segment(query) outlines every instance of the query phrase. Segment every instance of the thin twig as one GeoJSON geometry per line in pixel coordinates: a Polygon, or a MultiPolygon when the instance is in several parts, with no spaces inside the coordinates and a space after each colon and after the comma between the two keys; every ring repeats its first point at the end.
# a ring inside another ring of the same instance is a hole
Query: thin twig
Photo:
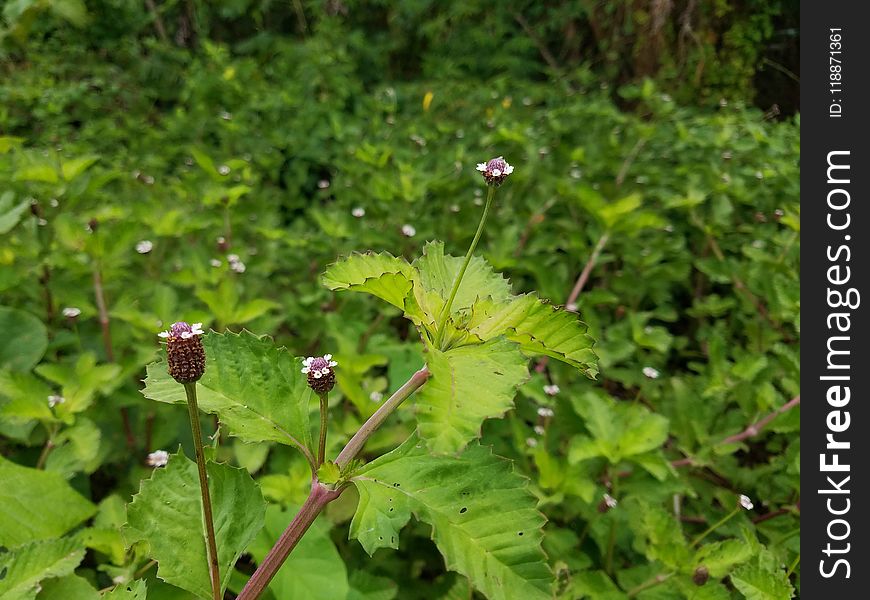
{"type": "Polygon", "coordinates": [[[538,49],[542,57],[549,66],[560,75],[562,74],[562,69],[558,62],[546,46],[537,35],[523,15],[518,12],[514,12],[513,17],[521,27],[538,49]]]}
{"type": "Polygon", "coordinates": [[[733,443],[737,443],[757,435],[771,422],[778,416],[787,412],[800,404],[800,394],[785,404],[756,422],[750,425],[740,433],[727,437],[716,445],[724,445],[733,443]]]}
{"type": "Polygon", "coordinates": [[[168,42],[168,36],[166,30],[159,13],[154,0],[145,0],[146,6],[153,19],[155,29],[162,42],[168,42]]]}
{"type": "Polygon", "coordinates": [[[641,592],[661,584],[670,578],[676,573],[670,572],[672,573],[660,573],[649,580],[633,588],[627,592],[627,596],[630,598],[637,596],[641,592]]]}

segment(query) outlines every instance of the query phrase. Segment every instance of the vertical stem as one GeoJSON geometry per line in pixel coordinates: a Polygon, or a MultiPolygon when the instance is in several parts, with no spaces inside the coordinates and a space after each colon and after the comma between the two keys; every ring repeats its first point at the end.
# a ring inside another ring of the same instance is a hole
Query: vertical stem
{"type": "Polygon", "coordinates": [[[188,402],[188,408],[198,470],[203,511],[203,516],[205,524],[209,572],[214,600],[221,600],[222,596],[212,510],[208,485],[208,478],[206,468],[196,395],[196,382],[184,384],[188,402]]]}
{"type": "Polygon", "coordinates": [[[320,405],[320,429],[318,451],[316,466],[319,468],[323,463],[325,459],[325,453],[328,419],[328,392],[319,393],[320,405]]]}
{"type": "MultiPolygon", "coordinates": [[[[93,274],[93,283],[95,299],[98,310],[98,316],[102,332],[103,342],[107,360],[110,362],[115,362],[115,358],[112,341],[110,327],[110,320],[105,299],[100,263],[99,259],[95,259],[93,274]]],[[[126,407],[120,407],[120,413],[128,449],[131,450],[135,448],[135,438],[133,433],[128,411],[126,407]]]]}
{"type": "Polygon", "coordinates": [[[443,339],[444,327],[450,312],[451,307],[459,288],[463,277],[482,234],[489,210],[495,194],[495,186],[488,186],[487,196],[485,206],[475,235],[467,252],[462,266],[454,281],[450,295],[439,316],[437,328],[437,333],[436,346],[440,346],[443,339]]]}

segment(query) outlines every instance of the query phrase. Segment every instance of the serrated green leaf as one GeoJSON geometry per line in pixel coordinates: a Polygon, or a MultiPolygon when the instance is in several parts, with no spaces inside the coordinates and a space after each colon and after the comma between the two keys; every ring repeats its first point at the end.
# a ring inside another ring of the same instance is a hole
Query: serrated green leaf
{"type": "MultiPolygon", "coordinates": [[[[72,573],[84,557],[85,550],[73,540],[66,538],[31,542],[0,555],[0,573],[5,574],[0,580],[0,597],[4,600],[32,600],[40,590],[39,582],[47,578],[64,576],[72,573]]],[[[5,485],[7,479],[3,479],[5,485]]]]}
{"type": "MultiPolygon", "coordinates": [[[[244,331],[240,334],[211,332],[201,337],[206,353],[206,371],[197,385],[198,406],[203,411],[217,415],[230,434],[248,442],[272,441],[297,447],[310,458],[311,434],[308,420],[311,391],[301,370],[301,360],[293,358],[286,349],[277,347],[271,339],[244,331]]],[[[187,404],[186,395],[183,387],[169,376],[164,361],[148,365],[143,394],[150,399],[173,404],[187,404]]]]}
{"type": "Polygon", "coordinates": [[[531,293],[512,298],[509,302],[498,304],[485,301],[474,306],[468,328],[471,334],[485,341],[501,335],[519,344],[526,353],[549,356],[578,368],[592,379],[597,375],[597,357],[592,349],[594,341],[586,332],[587,328],[575,313],[559,309],[541,300],[531,293]]]}
{"type": "Polygon", "coordinates": [[[327,288],[334,291],[347,290],[367,293],[382,299],[400,309],[405,311],[405,299],[411,289],[413,280],[418,276],[416,270],[402,258],[398,258],[386,252],[361,254],[356,253],[344,258],[329,266],[323,276],[322,281],[327,288]]]}
{"type": "Polygon", "coordinates": [[[146,582],[143,580],[136,580],[125,584],[119,585],[101,597],[104,600],[146,600],[147,594],[146,582]]]}
{"type": "Polygon", "coordinates": [[[793,594],[793,588],[783,569],[767,570],[755,564],[747,564],[740,567],[732,573],[730,579],[735,588],[742,593],[747,600],[789,600],[793,594]]]}
{"type": "MultiPolygon", "coordinates": [[[[464,275],[451,307],[452,313],[471,307],[478,299],[489,298],[498,303],[507,299],[511,293],[510,284],[501,274],[495,273],[490,265],[481,257],[473,256],[464,275]]],[[[419,272],[422,290],[436,294],[444,302],[449,297],[452,287],[464,261],[464,257],[456,257],[444,254],[444,242],[428,242],[423,250],[423,255],[413,262],[419,272]]]]}
{"type": "MultiPolygon", "coordinates": [[[[346,568],[343,560],[329,535],[329,525],[327,520],[322,518],[315,521],[279,570],[269,585],[275,597],[284,600],[327,600],[346,599],[349,589],[346,568]]],[[[265,526],[250,550],[255,559],[259,564],[292,520],[296,511],[282,508],[276,505],[269,505],[266,511],[265,526]]]]}
{"type": "Polygon", "coordinates": [[[635,534],[635,548],[646,556],[651,562],[658,561],[669,568],[677,570],[690,563],[691,552],[679,524],[674,516],[660,507],[641,500],[636,497],[632,497],[623,504],[629,514],[632,530],[635,534]]]}
{"type": "Polygon", "coordinates": [[[586,426],[593,438],[577,437],[573,439],[569,453],[569,461],[575,463],[593,456],[605,456],[612,464],[660,448],[667,438],[670,423],[665,417],[652,413],[645,407],[635,404],[618,403],[608,397],[601,397],[598,392],[591,391],[579,396],[570,398],[575,410],[584,419],[586,426]]]}
{"type": "Polygon", "coordinates": [[[39,362],[45,352],[48,345],[47,329],[38,318],[27,312],[10,307],[0,306],[0,329],[3,333],[0,343],[0,369],[6,368],[16,371],[28,371],[39,362]]]}
{"type": "Polygon", "coordinates": [[[0,481],[4,482],[0,488],[0,545],[15,546],[26,542],[60,536],[92,515],[97,510],[95,506],[72,489],[60,475],[18,465],[0,456],[0,481]]]}
{"type": "Polygon", "coordinates": [[[480,436],[481,425],[485,419],[499,417],[512,408],[517,388],[523,384],[528,377],[527,360],[515,344],[503,339],[496,339],[483,344],[455,348],[445,352],[432,348],[426,360],[432,377],[416,394],[416,411],[420,434],[432,451],[438,453],[454,453],[462,450],[468,442],[480,436]]]}
{"type": "Polygon", "coordinates": [[[537,503],[526,489],[526,481],[515,473],[510,462],[492,454],[490,448],[473,445],[459,456],[431,456],[421,439],[414,435],[398,448],[363,467],[353,479],[361,497],[350,530],[351,537],[359,540],[369,554],[382,547],[398,548],[399,531],[408,521],[413,511],[419,520],[432,525],[432,537],[445,559],[446,567],[469,577],[478,590],[492,600],[505,600],[509,598],[538,599],[550,598],[553,578],[541,548],[543,516],[535,507],[537,503]]]}
{"type": "MultiPolygon", "coordinates": [[[[151,477],[141,483],[140,489],[127,508],[127,523],[124,528],[124,534],[129,545],[142,540],[148,544],[148,555],[158,562],[158,576],[165,581],[208,600],[212,596],[207,564],[206,544],[202,529],[202,506],[196,464],[181,454],[173,454],[165,468],[156,469],[151,477]]],[[[260,489],[245,470],[211,462],[207,466],[210,497],[212,505],[222,586],[226,587],[232,573],[232,567],[263,525],[265,506],[260,489]]]]}
{"type": "Polygon", "coordinates": [[[735,566],[749,560],[752,555],[752,548],[744,542],[736,539],[730,539],[704,545],[696,551],[694,565],[705,567],[713,578],[721,578],[728,574],[735,566]]]}
{"type": "Polygon", "coordinates": [[[583,600],[625,600],[629,597],[618,588],[611,578],[604,571],[584,571],[586,572],[577,573],[572,582],[570,588],[570,594],[565,597],[575,598],[583,600]]]}

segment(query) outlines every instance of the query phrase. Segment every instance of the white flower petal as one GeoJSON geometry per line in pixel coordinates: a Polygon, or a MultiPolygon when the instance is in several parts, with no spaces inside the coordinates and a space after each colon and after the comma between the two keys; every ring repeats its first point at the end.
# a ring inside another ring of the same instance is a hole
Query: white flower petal
{"type": "Polygon", "coordinates": [[[310,372],[310,368],[307,366],[306,366],[301,369],[301,373],[306,374],[307,374],[310,372]]]}
{"type": "Polygon", "coordinates": [[[478,163],[476,169],[477,171],[484,172],[486,171],[486,163],[478,163]]]}
{"type": "Polygon", "coordinates": [[[332,359],[332,355],[330,354],[325,354],[324,356],[323,354],[323,359],[327,361],[329,361],[332,359]]]}

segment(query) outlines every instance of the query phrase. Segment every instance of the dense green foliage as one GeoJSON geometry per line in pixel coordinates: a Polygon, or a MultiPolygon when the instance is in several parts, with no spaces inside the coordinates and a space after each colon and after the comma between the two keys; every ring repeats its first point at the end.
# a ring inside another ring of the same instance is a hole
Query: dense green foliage
{"type": "MultiPolygon", "coordinates": [[[[211,453],[220,463],[214,495],[231,537],[222,564],[245,552],[226,583],[236,593],[307,495],[310,472],[302,448],[316,435],[316,398],[307,411],[280,398],[309,396],[295,356],[332,352],[339,384],[330,396],[329,453],[333,457],[363,421],[425,361],[436,375],[367,443],[361,480],[331,504],[271,586],[276,598],[499,598],[500,573],[485,562],[498,551],[455,552],[513,508],[530,536],[510,547],[532,566],[520,585],[564,599],[787,599],[799,588],[799,410],[784,411],[755,432],[746,429],[799,396],[799,117],[778,121],[748,106],[762,48],[786,3],[717,3],[696,10],[695,27],[720,28],[697,80],[698,55],[678,53],[680,2],[665,22],[661,65],[634,68],[607,59],[608,53],[641,57],[651,42],[628,25],[647,22],[625,1],[614,16],[599,15],[597,43],[583,37],[597,22],[569,3],[546,14],[532,2],[504,11],[473,3],[405,3],[402,10],[371,2],[295,3],[300,12],[270,2],[166,3],[160,10],[164,40],[144,2],[5,1],[0,91],[0,530],[0,598],[67,598],[132,598],[174,599],[202,593],[202,580],[180,581],[205,548],[178,557],[152,529],[168,480],[193,487],[191,442],[182,389],[158,365],[145,371],[163,353],[155,333],[181,318],[215,330],[269,334],[276,342],[247,334],[205,336],[207,354],[226,368],[210,368],[200,383],[201,409],[222,419],[211,453]],[[455,265],[473,236],[486,191],[474,164],[501,153],[517,168],[497,195],[486,233],[454,307],[468,311],[449,350],[422,349],[455,265]],[[598,357],[597,379],[579,334],[557,341],[554,320],[574,316],[538,301],[564,302],[587,263],[592,268],[576,303],[598,357]],[[377,479],[408,478],[396,516],[380,514],[375,500],[390,493],[377,479]],[[571,23],[599,58],[585,63],[558,48],[571,23]],[[155,472],[144,461],[157,448],[174,454],[168,466],[155,472]],[[230,498],[242,495],[259,510],[234,516],[230,498]],[[454,510],[450,491],[470,491],[465,513],[454,510]],[[422,461],[414,430],[436,457],[422,461]],[[480,482],[498,482],[493,499],[479,492],[480,482]],[[558,70],[541,58],[541,44],[557,57],[558,70]],[[419,491],[454,472],[430,497],[419,491]],[[754,501],[752,510],[737,509],[741,493],[754,501]],[[540,539],[551,574],[541,573],[540,539]],[[525,35],[517,14],[539,34],[525,35]]],[[[166,531],[183,540],[184,527],[168,517],[166,531]]],[[[195,493],[178,508],[196,515],[195,493]]]]}

